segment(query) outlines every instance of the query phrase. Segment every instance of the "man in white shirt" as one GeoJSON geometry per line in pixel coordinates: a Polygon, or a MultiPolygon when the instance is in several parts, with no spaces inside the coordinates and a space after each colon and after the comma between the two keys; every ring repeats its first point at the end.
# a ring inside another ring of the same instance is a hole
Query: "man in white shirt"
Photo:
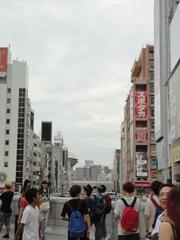
{"type": "MultiPolygon", "coordinates": [[[[121,224],[121,220],[123,213],[123,212],[126,207],[122,199],[119,199],[116,203],[114,211],[114,221],[117,221],[118,219],[118,240],[139,240],[139,230],[138,228],[136,232],[127,232],[123,230],[121,224]]],[[[133,195],[135,188],[134,184],[130,182],[127,182],[123,184],[123,188],[124,198],[128,205],[131,205],[133,201],[135,201],[134,207],[137,212],[139,213],[140,209],[140,201],[139,199],[133,200],[136,198],[133,195]]]]}
{"type": "Polygon", "coordinates": [[[146,225],[146,230],[149,235],[151,235],[152,229],[153,231],[152,226],[154,222],[154,219],[157,206],[159,206],[160,205],[159,200],[159,196],[158,198],[160,186],[162,185],[162,183],[158,181],[153,181],[150,188],[150,191],[151,189],[150,196],[147,200],[145,206],[145,211],[146,225]]]}
{"type": "Polygon", "coordinates": [[[23,214],[20,225],[18,228],[15,238],[15,239],[19,239],[19,238],[20,235],[23,231],[22,240],[39,240],[39,218],[38,220],[39,214],[39,210],[37,206],[39,202],[39,195],[37,189],[33,188],[30,188],[25,194],[26,200],[27,200],[29,204],[25,209],[23,213],[23,214]]]}

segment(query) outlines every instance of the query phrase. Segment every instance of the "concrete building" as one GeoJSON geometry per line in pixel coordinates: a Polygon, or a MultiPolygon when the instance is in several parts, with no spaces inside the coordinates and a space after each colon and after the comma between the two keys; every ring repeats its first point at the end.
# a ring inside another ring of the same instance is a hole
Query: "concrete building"
{"type": "Polygon", "coordinates": [[[132,67],[131,74],[131,78],[132,86],[129,94],[126,100],[126,104],[124,110],[124,121],[121,132],[122,134],[121,138],[123,142],[123,151],[122,155],[121,164],[126,163],[123,167],[125,171],[125,176],[123,172],[120,177],[126,180],[135,182],[137,187],[144,187],[150,185],[150,181],[157,178],[157,165],[156,152],[154,127],[154,49],[153,45],[148,45],[141,50],[139,57],[134,63],[132,67]]]}
{"type": "Polygon", "coordinates": [[[26,130],[26,116],[27,110],[28,88],[28,68],[26,62],[14,60],[11,63],[10,54],[10,50],[7,48],[0,48],[0,109],[0,167],[1,175],[5,174],[8,179],[15,182],[17,188],[22,185],[24,177],[24,166],[25,152],[26,130]]]}
{"type": "Polygon", "coordinates": [[[158,164],[158,169],[163,181],[171,180],[175,183],[178,178],[180,179],[180,168],[179,164],[180,158],[179,156],[180,152],[179,141],[180,137],[179,130],[179,107],[180,103],[178,91],[179,87],[179,81],[180,73],[179,69],[180,49],[179,44],[180,36],[179,32],[180,18],[180,8],[179,1],[175,0],[154,0],[154,25],[155,33],[154,31],[155,53],[155,107],[156,141],[158,164]]]}

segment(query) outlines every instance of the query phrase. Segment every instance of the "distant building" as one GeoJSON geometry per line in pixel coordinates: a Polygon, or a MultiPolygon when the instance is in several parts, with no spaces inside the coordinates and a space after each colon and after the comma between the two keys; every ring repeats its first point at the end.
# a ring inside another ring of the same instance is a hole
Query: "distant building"
{"type": "Polygon", "coordinates": [[[124,110],[124,120],[121,131],[122,136],[121,137],[123,147],[121,151],[123,150],[121,162],[121,168],[123,169],[121,172],[121,179],[122,178],[127,181],[134,181],[137,187],[150,186],[150,181],[157,178],[157,170],[158,166],[156,156],[155,134],[154,131],[155,126],[154,119],[154,48],[152,45],[148,45],[141,50],[139,57],[134,63],[131,72],[131,78],[132,86],[129,94],[126,100],[126,104],[124,110]],[[122,173],[123,170],[126,174],[122,173]]]}
{"type": "Polygon", "coordinates": [[[8,179],[14,181],[17,189],[21,186],[24,179],[25,155],[25,145],[27,134],[26,123],[26,119],[28,99],[28,67],[26,62],[15,60],[11,61],[10,56],[11,54],[9,49],[5,47],[6,48],[0,48],[0,109],[0,168],[0,172],[5,173],[8,179]]]}

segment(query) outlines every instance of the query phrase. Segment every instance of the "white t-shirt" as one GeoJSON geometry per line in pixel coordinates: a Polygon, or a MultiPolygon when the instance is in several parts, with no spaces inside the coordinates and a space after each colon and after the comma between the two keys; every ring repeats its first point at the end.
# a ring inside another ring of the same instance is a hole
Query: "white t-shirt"
{"type": "MultiPolygon", "coordinates": [[[[149,226],[149,232],[152,232],[153,229],[152,228],[153,222],[154,224],[154,220],[156,209],[156,208],[152,202],[150,198],[148,198],[145,205],[145,214],[144,212],[145,216],[146,216],[150,217],[149,226]]],[[[153,196],[154,200],[159,204],[159,200],[157,196],[153,196]]]]}
{"type": "Polygon", "coordinates": [[[160,225],[162,221],[162,217],[164,216],[164,212],[162,212],[158,217],[156,221],[156,222],[155,226],[151,235],[152,237],[155,233],[159,233],[159,231],[160,225]]]}
{"type": "MultiPolygon", "coordinates": [[[[119,216],[118,223],[118,235],[125,235],[132,234],[132,231],[131,233],[127,232],[124,232],[121,227],[121,224],[120,223],[124,208],[125,208],[125,204],[124,203],[120,198],[116,203],[114,211],[115,215],[119,216]]],[[[133,197],[128,197],[130,198],[124,197],[123,197],[126,201],[128,205],[131,205],[134,199],[134,195],[133,197]]],[[[134,207],[135,208],[137,212],[139,212],[140,206],[140,201],[141,200],[137,199],[134,207]]],[[[138,229],[137,234],[139,231],[138,229]]]]}
{"type": "Polygon", "coordinates": [[[22,224],[25,224],[23,232],[22,240],[39,240],[39,222],[38,218],[39,216],[39,211],[38,207],[35,207],[35,209],[32,205],[28,205],[24,210],[23,215],[21,221],[22,224]]]}

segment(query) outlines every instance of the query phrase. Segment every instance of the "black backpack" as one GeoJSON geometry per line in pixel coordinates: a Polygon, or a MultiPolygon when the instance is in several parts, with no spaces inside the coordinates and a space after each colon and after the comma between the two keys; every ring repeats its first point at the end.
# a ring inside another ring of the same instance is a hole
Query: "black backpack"
{"type": "Polygon", "coordinates": [[[93,195],[94,196],[94,200],[91,213],[92,219],[93,222],[96,223],[100,221],[101,221],[102,218],[105,214],[105,200],[103,195],[101,193],[99,196],[93,195]]]}

